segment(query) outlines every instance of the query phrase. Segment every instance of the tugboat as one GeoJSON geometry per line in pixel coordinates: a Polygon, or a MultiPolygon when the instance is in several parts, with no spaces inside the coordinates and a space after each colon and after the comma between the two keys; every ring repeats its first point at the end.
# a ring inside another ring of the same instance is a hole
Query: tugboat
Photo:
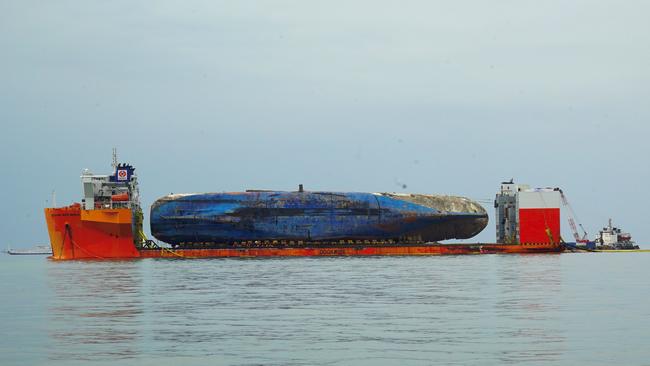
{"type": "Polygon", "coordinates": [[[607,228],[606,226],[600,231],[598,236],[595,241],[598,250],[634,250],[639,248],[632,239],[630,233],[624,232],[619,228],[612,226],[612,220],[610,217],[607,228]]]}

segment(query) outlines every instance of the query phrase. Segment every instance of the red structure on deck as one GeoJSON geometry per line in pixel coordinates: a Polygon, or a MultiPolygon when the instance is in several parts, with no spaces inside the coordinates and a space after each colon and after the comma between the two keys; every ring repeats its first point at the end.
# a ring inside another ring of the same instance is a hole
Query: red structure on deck
{"type": "Polygon", "coordinates": [[[561,240],[560,212],[561,200],[561,191],[557,188],[531,188],[527,185],[518,185],[511,181],[502,183],[500,192],[497,196],[495,201],[497,228],[497,243],[539,243],[558,244],[561,240]]]}

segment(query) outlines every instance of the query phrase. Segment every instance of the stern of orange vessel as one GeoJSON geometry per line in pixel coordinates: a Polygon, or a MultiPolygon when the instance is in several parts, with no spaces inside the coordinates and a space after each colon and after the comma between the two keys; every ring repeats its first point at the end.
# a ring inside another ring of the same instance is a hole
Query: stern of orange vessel
{"type": "Polygon", "coordinates": [[[83,197],[81,203],[75,203],[66,207],[48,208],[44,210],[52,251],[52,260],[83,259],[135,258],[140,256],[139,249],[145,240],[142,228],[143,215],[140,203],[137,177],[133,166],[126,164],[118,164],[114,156],[113,175],[95,175],[87,169],[82,173],[83,197]]]}

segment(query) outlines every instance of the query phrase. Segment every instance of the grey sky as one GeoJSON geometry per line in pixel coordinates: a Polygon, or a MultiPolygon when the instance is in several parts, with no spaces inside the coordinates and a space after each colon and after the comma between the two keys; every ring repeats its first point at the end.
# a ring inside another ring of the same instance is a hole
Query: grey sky
{"type": "MultiPolygon", "coordinates": [[[[84,167],[98,173],[109,172],[111,147],[116,146],[122,159],[136,165],[145,207],[164,193],[236,190],[251,188],[293,189],[302,182],[307,189],[350,191],[401,191],[457,194],[491,201],[501,180],[512,178],[536,186],[562,186],[591,236],[612,217],[642,244],[650,244],[647,220],[649,170],[650,22],[650,3],[639,1],[412,1],[402,2],[356,1],[163,1],[135,3],[131,1],[1,1],[0,6],[0,146],[3,181],[0,196],[5,207],[0,214],[1,246],[26,246],[48,241],[42,210],[55,188],[59,205],[80,200],[79,174],[84,167]]],[[[493,222],[476,240],[494,240],[493,222]]],[[[570,236],[564,221],[564,237],[570,236]]]]}

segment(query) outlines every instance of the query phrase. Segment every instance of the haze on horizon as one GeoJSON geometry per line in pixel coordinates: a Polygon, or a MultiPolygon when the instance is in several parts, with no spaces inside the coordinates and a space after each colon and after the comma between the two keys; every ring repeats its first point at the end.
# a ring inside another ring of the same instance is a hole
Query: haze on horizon
{"type": "MultiPolygon", "coordinates": [[[[48,242],[43,210],[55,189],[59,206],[81,199],[80,172],[86,167],[97,173],[110,173],[111,147],[117,147],[120,159],[136,166],[145,212],[156,198],[174,192],[237,191],[252,188],[294,190],[300,182],[309,190],[418,192],[461,195],[482,201],[493,220],[492,200],[502,180],[563,188],[591,238],[611,217],[642,246],[650,247],[650,234],[647,223],[649,168],[650,24],[647,20],[650,3],[638,1],[504,1],[500,2],[262,1],[59,2],[5,1],[0,3],[0,121],[0,166],[3,176],[0,197],[5,207],[0,214],[1,247],[26,247],[48,242]]],[[[473,241],[494,241],[494,221],[473,241]]],[[[571,237],[563,220],[564,238],[571,237]]]]}

